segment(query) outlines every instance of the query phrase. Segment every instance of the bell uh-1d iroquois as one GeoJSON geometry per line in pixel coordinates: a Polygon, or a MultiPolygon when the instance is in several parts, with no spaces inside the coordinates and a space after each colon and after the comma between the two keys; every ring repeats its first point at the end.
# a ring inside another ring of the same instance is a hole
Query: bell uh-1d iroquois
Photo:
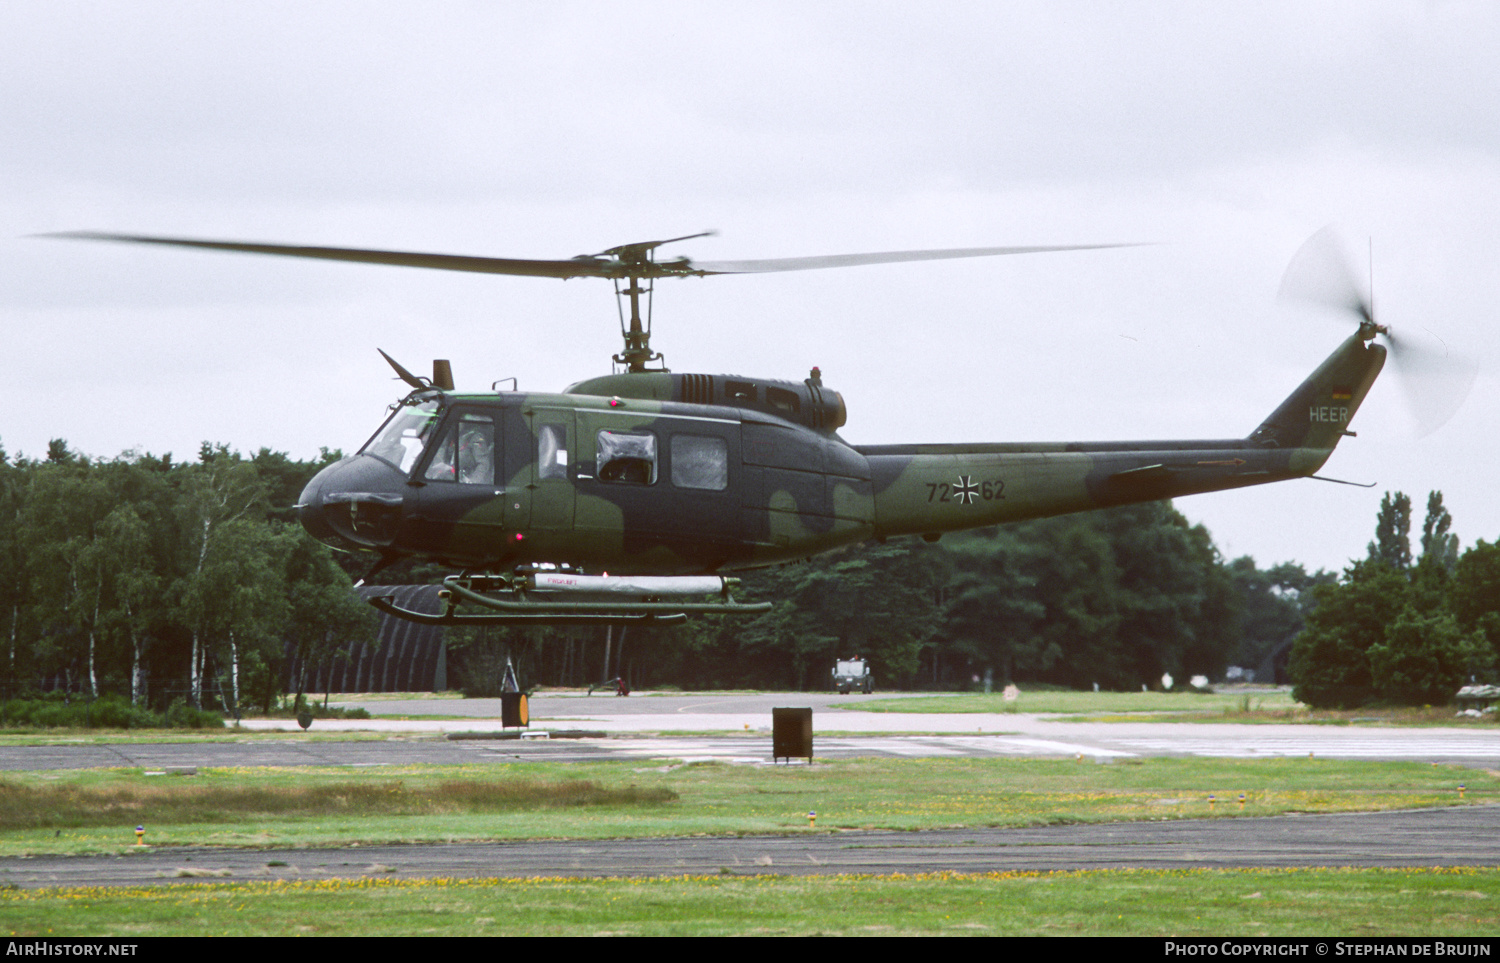
{"type": "Polygon", "coordinates": [[[847,544],[914,534],[935,541],[944,532],[1311,476],[1327,461],[1382,367],[1387,351],[1373,339],[1390,333],[1375,322],[1362,298],[1339,291],[1329,298],[1355,310],[1359,327],[1250,434],[1242,438],[1186,441],[849,445],[836,432],[846,422],[846,405],[815,369],[802,381],[668,372],[650,346],[649,296],[657,278],[791,270],[1118,246],[1027,247],[898,252],[739,262],[656,260],[658,240],[565,260],[521,260],[117,235],[75,235],[97,239],[500,274],[612,278],[620,299],[624,347],[613,374],[578,382],[559,393],[455,391],[447,361],[435,361],[432,379],[419,378],[385,356],[411,390],[359,452],[323,469],[305,488],[298,507],[306,530],[333,547],[373,549],[381,567],[406,556],[434,560],[460,570],[445,582],[445,611],[429,615],[398,608],[390,597],[374,600],[378,608],[413,620],[445,624],[677,621],[689,613],[757,612],[768,606],[735,602],[726,573],[795,561],[847,544]]]}

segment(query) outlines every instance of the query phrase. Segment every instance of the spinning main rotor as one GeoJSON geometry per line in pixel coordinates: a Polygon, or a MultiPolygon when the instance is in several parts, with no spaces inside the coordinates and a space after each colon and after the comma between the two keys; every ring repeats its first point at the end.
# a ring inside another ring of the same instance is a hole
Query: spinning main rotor
{"type": "Polygon", "coordinates": [[[663,245],[713,235],[707,232],[666,239],[620,245],[600,252],[561,260],[535,260],[329,247],[320,247],[91,232],[66,232],[44,236],[78,239],[87,239],[457,271],[565,279],[587,277],[612,279],[619,304],[624,349],[612,359],[632,372],[646,371],[648,364],[663,357],[650,348],[651,306],[656,278],[781,272],[904,262],[1100,249],[1134,246],[1129,244],[991,247],[862,253],[740,261],[696,261],[686,256],[658,261],[655,250],[663,245]],[[641,311],[641,296],[648,298],[644,320],[641,311]],[[629,319],[624,316],[628,299],[629,319]]]}

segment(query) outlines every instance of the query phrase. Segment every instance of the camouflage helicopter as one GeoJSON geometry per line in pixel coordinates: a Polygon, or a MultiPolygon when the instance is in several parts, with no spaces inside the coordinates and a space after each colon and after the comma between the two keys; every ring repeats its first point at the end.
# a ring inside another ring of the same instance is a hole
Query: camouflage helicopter
{"type": "MultiPolygon", "coordinates": [[[[1346,279],[1311,296],[1353,312],[1358,328],[1245,438],[1111,442],[850,445],[837,434],[848,416],[841,394],[825,385],[817,368],[801,381],[671,372],[650,345],[650,301],[656,279],[1105,248],[1125,245],[975,248],[721,262],[657,258],[657,248],[704,234],[624,245],[565,260],[528,260],[76,232],[68,237],[461,271],[556,278],[603,277],[615,282],[624,344],[614,373],[577,382],[558,393],[455,391],[449,361],[435,360],[431,378],[420,378],[380,351],[410,389],[360,451],[320,471],[298,500],[301,523],[315,537],[339,549],[371,549],[381,558],[369,576],[402,557],[431,559],[459,570],[445,580],[440,613],[412,612],[388,596],[371,600],[377,608],[402,618],[434,624],[563,624],[679,621],[694,613],[756,613],[770,606],[736,601],[732,572],[800,560],[844,545],[908,535],[934,541],[947,532],[1318,475],[1384,365],[1392,335],[1346,279]]],[[[1303,250],[1321,258],[1331,242],[1319,234],[1303,250]]]]}

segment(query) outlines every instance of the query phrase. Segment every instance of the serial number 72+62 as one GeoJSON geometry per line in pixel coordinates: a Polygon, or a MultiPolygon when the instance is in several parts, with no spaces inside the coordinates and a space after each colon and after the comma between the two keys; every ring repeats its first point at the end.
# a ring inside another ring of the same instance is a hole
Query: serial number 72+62
{"type": "Polygon", "coordinates": [[[1004,498],[1004,482],[998,479],[975,482],[972,476],[960,476],[956,483],[926,483],[929,493],[928,502],[972,504],[978,500],[990,501],[1004,498]]]}

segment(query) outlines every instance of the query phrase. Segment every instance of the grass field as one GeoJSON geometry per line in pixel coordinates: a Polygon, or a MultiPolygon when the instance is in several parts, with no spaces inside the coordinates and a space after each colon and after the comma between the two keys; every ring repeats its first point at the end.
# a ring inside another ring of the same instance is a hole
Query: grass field
{"type": "Polygon", "coordinates": [[[1006,701],[1001,693],[969,693],[874,701],[854,701],[838,706],[848,710],[891,713],[933,714],[940,713],[1054,714],[1079,721],[1102,722],[1207,722],[1358,725],[1478,726],[1495,728],[1500,724],[1494,715],[1480,719],[1455,717],[1456,709],[1447,706],[1362,708],[1355,710],[1313,710],[1295,701],[1288,690],[1250,688],[1207,693],[1126,692],[1122,693],[1051,690],[1022,691],[1015,701],[1006,701]]]}
{"type": "Polygon", "coordinates": [[[1500,774],[1449,766],[1304,759],[1255,760],[1161,758],[1111,764],[1037,759],[863,759],[777,767],[629,762],[496,764],[444,767],[211,769],[194,776],[146,776],[139,770],[92,770],[9,774],[0,780],[0,855],[118,852],[135,844],[134,826],[145,825],[149,844],[276,847],[523,838],[611,838],[705,834],[792,834],[808,832],[807,811],[817,811],[816,831],[1008,826],[1171,818],[1199,818],[1408,808],[1460,804],[1456,785],[1466,783],[1465,805],[1500,800],[1500,774]]]}
{"type": "MultiPolygon", "coordinates": [[[[1500,802],[1500,772],[1451,766],[1310,759],[1161,759],[1101,763],[1064,759],[868,759],[773,767],[663,761],[434,767],[206,769],[193,776],[149,776],[131,769],[13,773],[0,777],[0,855],[121,852],[134,845],[134,825],[145,824],[152,845],[214,845],[274,849],[427,841],[829,832],[845,829],[1036,825],[1144,819],[1214,818],[1500,802]],[[818,811],[816,830],[807,827],[807,810],[818,811]]],[[[18,936],[319,935],[1283,935],[1411,936],[1492,939],[1500,922],[1500,867],[1397,870],[1309,869],[1214,871],[1145,871],[801,877],[729,875],[653,879],[401,880],[376,875],[346,880],[173,885],[153,888],[0,889],[0,930],[18,936]]],[[[1221,716],[1241,709],[1241,697],[1038,692],[1015,711],[1150,716],[1197,705],[1221,716]]],[[[998,695],[912,699],[897,711],[997,711],[998,695]]],[[[55,733],[48,741],[135,741],[145,734],[55,733]]],[[[192,734],[191,741],[246,736],[192,734]]]]}
{"type": "Polygon", "coordinates": [[[721,876],[644,879],[402,880],[383,879],[0,892],[0,929],[14,936],[106,936],[124,939],[151,936],[320,936],[889,935],[1292,936],[1438,936],[1492,941],[1500,926],[1500,869],[1153,870],[827,877],[721,876]]]}
{"type": "Polygon", "coordinates": [[[1130,713],[1222,713],[1226,711],[1291,709],[1298,705],[1287,690],[1273,689],[1208,694],[1147,692],[1092,692],[1065,690],[1039,689],[1022,691],[1015,701],[1006,701],[1000,692],[929,695],[911,699],[851,700],[841,708],[875,712],[916,713],[1033,713],[1083,714],[1130,713]]]}

